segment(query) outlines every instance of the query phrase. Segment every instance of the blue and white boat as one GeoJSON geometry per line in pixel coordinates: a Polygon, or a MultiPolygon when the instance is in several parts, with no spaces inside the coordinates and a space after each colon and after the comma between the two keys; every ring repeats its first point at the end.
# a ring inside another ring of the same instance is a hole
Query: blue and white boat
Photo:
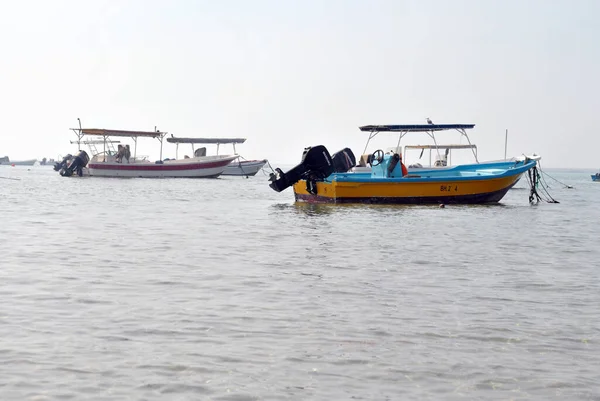
{"type": "MultiPolygon", "coordinates": [[[[270,178],[270,187],[279,193],[292,185],[296,201],[314,203],[351,203],[420,204],[464,204],[497,203],[502,199],[508,190],[516,184],[523,175],[533,169],[533,187],[536,187],[537,177],[536,167],[540,157],[535,155],[509,162],[503,162],[463,165],[442,169],[422,169],[419,173],[409,172],[403,164],[399,153],[385,154],[381,148],[368,157],[372,168],[370,172],[359,173],[350,171],[355,164],[355,157],[349,147],[331,155],[323,145],[305,148],[300,164],[285,173],[277,168],[270,178]]],[[[530,203],[536,193],[531,192],[530,203]]]]}

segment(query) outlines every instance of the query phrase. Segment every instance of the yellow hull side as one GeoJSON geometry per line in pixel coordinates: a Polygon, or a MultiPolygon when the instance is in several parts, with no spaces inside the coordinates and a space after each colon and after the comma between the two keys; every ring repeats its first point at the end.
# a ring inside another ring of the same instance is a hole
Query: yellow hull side
{"type": "Polygon", "coordinates": [[[455,181],[451,180],[434,182],[415,182],[408,178],[398,182],[338,182],[334,181],[330,183],[322,182],[317,182],[317,196],[310,194],[306,189],[306,181],[302,180],[294,184],[293,188],[297,198],[301,200],[309,200],[313,197],[315,201],[333,202],[354,199],[365,199],[382,198],[403,200],[401,198],[418,199],[420,204],[428,199],[445,199],[460,198],[469,199],[474,196],[485,194],[491,194],[506,191],[518,181],[520,175],[505,177],[476,180],[455,181]]]}

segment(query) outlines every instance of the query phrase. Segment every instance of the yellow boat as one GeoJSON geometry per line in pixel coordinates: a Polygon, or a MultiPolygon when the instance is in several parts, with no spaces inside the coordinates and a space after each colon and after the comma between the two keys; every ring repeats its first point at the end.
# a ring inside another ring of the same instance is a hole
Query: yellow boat
{"type": "MultiPolygon", "coordinates": [[[[491,203],[499,202],[510,188],[514,186],[524,174],[533,169],[534,173],[540,156],[533,156],[507,161],[470,164],[440,169],[436,168],[414,170],[409,173],[402,163],[400,155],[393,152],[386,154],[380,149],[367,157],[371,166],[370,172],[355,172],[356,159],[351,150],[347,148],[331,156],[323,145],[305,148],[301,163],[287,172],[277,169],[270,179],[272,188],[279,192],[293,185],[296,201],[318,203],[376,203],[399,204],[430,204],[443,203],[466,204],[491,203]]],[[[450,127],[464,127],[460,125],[436,125],[430,124],[426,126],[392,126],[419,130],[425,127],[430,130],[444,130],[450,127]]],[[[375,126],[379,129],[383,126],[375,126]]]]}
{"type": "Polygon", "coordinates": [[[493,203],[501,200],[509,189],[514,186],[525,172],[536,166],[536,161],[530,159],[481,165],[477,164],[457,166],[446,170],[426,170],[419,174],[411,174],[404,176],[375,176],[377,172],[387,168],[392,157],[386,155],[379,169],[374,165],[372,173],[334,173],[321,181],[299,180],[293,186],[296,201],[319,203],[365,203],[422,204],[452,203],[459,204],[493,203]]]}

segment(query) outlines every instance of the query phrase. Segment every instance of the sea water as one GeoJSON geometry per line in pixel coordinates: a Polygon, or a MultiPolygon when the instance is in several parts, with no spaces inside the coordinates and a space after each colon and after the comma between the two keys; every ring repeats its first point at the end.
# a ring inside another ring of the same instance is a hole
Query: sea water
{"type": "Polygon", "coordinates": [[[600,310],[599,183],[593,183],[585,171],[548,171],[551,175],[575,188],[569,190],[550,180],[550,192],[561,203],[529,205],[525,179],[496,206],[347,206],[294,204],[292,189],[277,194],[268,187],[267,177],[203,179],[144,179],[62,178],[49,167],[0,167],[0,188],[0,400],[382,400],[457,400],[468,399],[497,400],[600,399],[600,310]]]}

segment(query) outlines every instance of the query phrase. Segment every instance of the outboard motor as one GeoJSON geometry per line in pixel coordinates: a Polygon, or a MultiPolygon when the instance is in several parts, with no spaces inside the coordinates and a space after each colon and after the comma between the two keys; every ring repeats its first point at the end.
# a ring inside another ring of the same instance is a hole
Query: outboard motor
{"type": "Polygon", "coordinates": [[[353,168],[356,164],[356,160],[354,154],[349,148],[345,148],[332,155],[332,159],[334,168],[333,172],[337,172],[342,173],[346,172],[353,168]]]}
{"type": "Polygon", "coordinates": [[[302,179],[307,179],[307,187],[312,194],[315,188],[314,182],[323,180],[334,172],[346,172],[354,166],[355,162],[355,157],[351,150],[347,148],[331,156],[326,148],[322,144],[314,147],[308,147],[304,150],[301,163],[285,173],[281,169],[276,168],[269,178],[270,183],[269,186],[276,191],[280,192],[302,179]]]}
{"type": "Polygon", "coordinates": [[[63,159],[61,162],[55,162],[54,167],[53,167],[55,171],[59,171],[67,166],[68,162],[73,159],[73,156],[71,154],[67,154],[63,159]]]}
{"type": "Polygon", "coordinates": [[[79,177],[83,176],[83,168],[89,163],[89,158],[88,154],[84,151],[80,151],[78,155],[73,158],[70,162],[59,171],[60,175],[68,177],[72,176],[75,171],[79,177]]]}

